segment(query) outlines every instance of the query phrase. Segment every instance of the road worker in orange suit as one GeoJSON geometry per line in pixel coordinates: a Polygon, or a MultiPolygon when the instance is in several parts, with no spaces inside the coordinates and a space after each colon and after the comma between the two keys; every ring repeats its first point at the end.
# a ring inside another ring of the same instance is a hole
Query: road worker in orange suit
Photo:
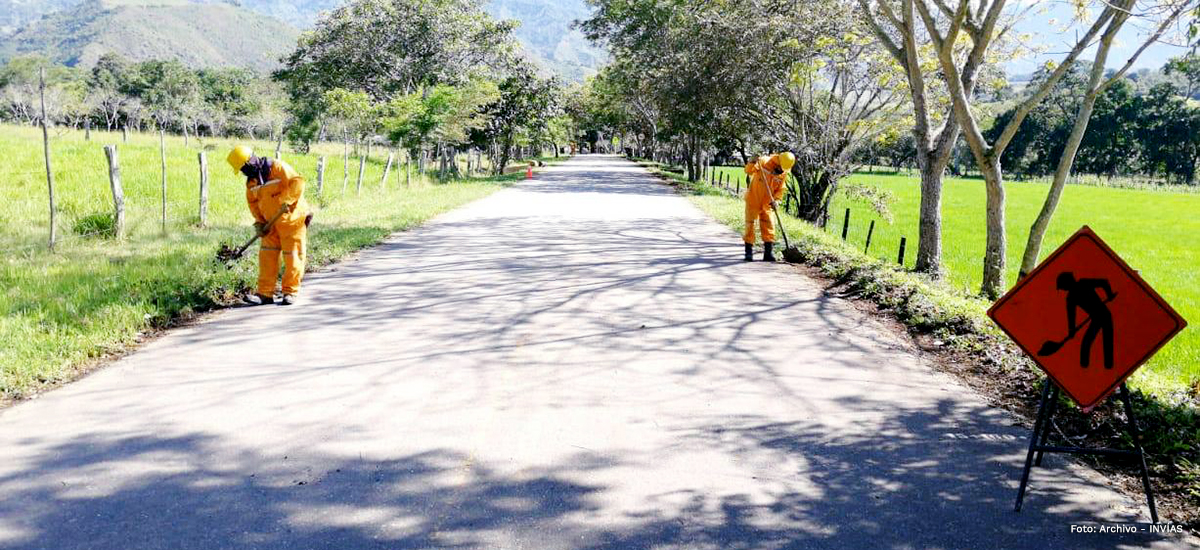
{"type": "Polygon", "coordinates": [[[305,267],[307,225],[311,220],[310,209],[304,197],[304,179],[289,165],[281,160],[255,156],[251,148],[237,145],[228,155],[227,160],[234,170],[246,176],[246,201],[255,221],[254,227],[262,238],[259,256],[259,272],[256,294],[247,296],[244,301],[253,305],[274,304],[274,292],[282,255],[285,263],[282,285],[282,305],[290,305],[297,302],[305,267]]]}
{"type": "Polygon", "coordinates": [[[745,166],[746,173],[750,175],[751,181],[745,195],[745,214],[746,226],[743,238],[745,245],[745,261],[753,261],[753,245],[755,241],[755,224],[758,223],[764,245],[763,261],[776,261],[773,251],[775,239],[775,229],[771,214],[776,202],[783,198],[786,175],[795,163],[795,156],[790,151],[769,156],[759,157],[756,161],[745,166]]]}

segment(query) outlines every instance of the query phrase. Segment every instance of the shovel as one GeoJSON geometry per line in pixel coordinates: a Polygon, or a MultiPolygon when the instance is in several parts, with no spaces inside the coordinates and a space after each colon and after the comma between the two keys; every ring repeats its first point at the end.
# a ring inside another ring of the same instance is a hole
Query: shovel
{"type": "MultiPolygon", "coordinates": [[[[1039,357],[1043,357],[1052,355],[1056,353],[1077,334],[1089,324],[1091,318],[1089,317],[1076,326],[1072,334],[1060,341],[1049,340],[1043,343],[1037,353],[1039,357]]],[[[1116,298],[1115,293],[1102,303],[1107,304],[1116,298]]]]}
{"type": "Polygon", "coordinates": [[[227,245],[223,245],[217,254],[218,260],[226,263],[228,267],[241,258],[245,252],[251,245],[262,237],[262,234],[268,233],[275,222],[281,217],[285,209],[281,207],[277,213],[268,222],[263,228],[261,233],[257,233],[239,248],[233,249],[227,245]]]}
{"type": "MultiPolygon", "coordinates": [[[[777,221],[776,223],[784,240],[785,247],[782,253],[783,258],[789,263],[801,263],[802,259],[800,252],[797,248],[791,246],[786,231],[783,226],[776,202],[774,199],[767,181],[765,173],[760,166],[759,170],[761,179],[772,199],[771,204],[777,221]]],[[[787,179],[787,175],[785,175],[784,184],[786,187],[787,179]]]]}

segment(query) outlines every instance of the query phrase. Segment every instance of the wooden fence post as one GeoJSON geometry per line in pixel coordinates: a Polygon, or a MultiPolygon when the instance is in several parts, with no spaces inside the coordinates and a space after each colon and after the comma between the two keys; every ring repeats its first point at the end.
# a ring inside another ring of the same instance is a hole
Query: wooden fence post
{"type": "Polygon", "coordinates": [[[205,152],[201,151],[198,155],[200,174],[199,216],[199,227],[206,227],[207,222],[208,200],[208,193],[209,181],[207,161],[205,152]]]}
{"type": "Polygon", "coordinates": [[[343,167],[343,180],[342,195],[345,194],[348,183],[348,171],[349,149],[349,142],[348,135],[344,131],[344,144],[343,167]]]}
{"type": "Polygon", "coordinates": [[[162,233],[166,235],[167,205],[167,168],[165,142],[165,131],[160,128],[160,146],[161,168],[161,194],[162,198],[161,211],[161,225],[162,233]]]}
{"type": "Polygon", "coordinates": [[[128,127],[129,126],[126,125],[122,126],[122,135],[123,143],[128,143],[128,127]]]}
{"type": "Polygon", "coordinates": [[[389,153],[387,162],[383,176],[381,180],[381,189],[386,189],[386,185],[394,159],[394,153],[389,153]]]}
{"type": "Polygon", "coordinates": [[[902,267],[904,264],[905,253],[906,243],[906,237],[901,237],[900,241],[898,257],[898,262],[902,267]]]}
{"type": "Polygon", "coordinates": [[[317,171],[317,194],[322,194],[325,173],[326,163],[326,156],[322,156],[318,158],[317,171]]]}
{"type": "Polygon", "coordinates": [[[115,145],[108,145],[103,148],[105,152],[109,167],[109,172],[110,186],[113,198],[115,211],[114,224],[114,235],[117,239],[123,237],[125,226],[125,214],[124,193],[120,178],[119,162],[117,149],[115,145]]]}
{"type": "Polygon", "coordinates": [[[39,86],[41,109],[40,123],[43,135],[44,156],[48,188],[50,218],[49,231],[49,249],[53,252],[56,242],[56,220],[57,214],[54,185],[50,154],[45,99],[45,68],[39,68],[39,86]]]}
{"type": "Polygon", "coordinates": [[[412,159],[409,150],[405,150],[405,187],[411,187],[411,165],[412,159]]]}
{"type": "Polygon", "coordinates": [[[843,227],[842,232],[842,238],[844,241],[847,240],[848,234],[848,229],[851,211],[850,208],[847,208],[845,214],[843,227]]]}
{"type": "Polygon", "coordinates": [[[365,153],[361,149],[359,153],[360,159],[358,173],[356,184],[356,194],[361,193],[362,182],[365,170],[366,158],[369,153],[369,149],[365,153]]]}
{"type": "Polygon", "coordinates": [[[869,250],[875,225],[875,220],[871,220],[864,250],[864,254],[869,253],[869,250]]]}

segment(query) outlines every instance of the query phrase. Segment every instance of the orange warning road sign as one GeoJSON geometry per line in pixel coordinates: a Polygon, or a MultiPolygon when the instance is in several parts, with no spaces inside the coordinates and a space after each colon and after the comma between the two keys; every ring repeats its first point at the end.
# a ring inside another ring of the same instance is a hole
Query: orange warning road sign
{"type": "Polygon", "coordinates": [[[1019,346],[1085,411],[1090,410],[1116,389],[1131,374],[1186,326],[1186,321],[1088,227],[1084,226],[989,309],[988,314],[1013,341],[1019,346]]]}

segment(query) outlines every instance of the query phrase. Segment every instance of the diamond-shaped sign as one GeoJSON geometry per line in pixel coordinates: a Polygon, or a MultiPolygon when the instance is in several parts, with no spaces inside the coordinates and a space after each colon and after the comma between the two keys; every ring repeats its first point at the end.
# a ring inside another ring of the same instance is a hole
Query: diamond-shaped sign
{"type": "Polygon", "coordinates": [[[1013,341],[1019,346],[1085,411],[1090,410],[1116,389],[1130,375],[1186,326],[1186,321],[1088,227],[1084,226],[989,309],[988,314],[1013,341]]]}

